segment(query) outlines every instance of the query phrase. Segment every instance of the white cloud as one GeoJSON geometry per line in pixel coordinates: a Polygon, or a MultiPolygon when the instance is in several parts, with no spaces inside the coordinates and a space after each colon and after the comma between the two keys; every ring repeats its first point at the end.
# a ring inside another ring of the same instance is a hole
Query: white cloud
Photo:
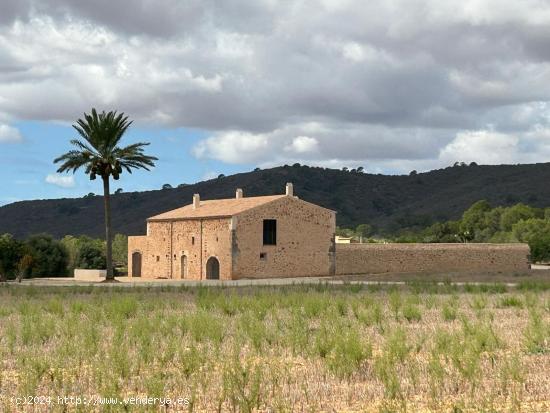
{"type": "Polygon", "coordinates": [[[440,154],[440,160],[449,164],[458,161],[469,163],[473,161],[483,164],[492,164],[513,163],[519,154],[519,139],[517,136],[484,130],[480,131],[472,131],[460,132],[453,141],[443,148],[440,154]]]}
{"type": "Polygon", "coordinates": [[[48,174],[45,179],[45,183],[46,182],[50,184],[58,186],[62,188],[71,188],[75,187],[76,184],[74,176],[71,175],[67,176],[59,174],[48,174]]]}
{"type": "Polygon", "coordinates": [[[23,138],[20,132],[17,128],[10,126],[6,124],[0,124],[0,143],[7,143],[22,142],[23,138]]]}
{"type": "Polygon", "coordinates": [[[298,136],[292,140],[291,144],[285,146],[285,150],[297,154],[302,154],[314,152],[318,151],[318,142],[316,138],[305,136],[298,136]]]}
{"type": "Polygon", "coordinates": [[[141,124],[195,128],[207,131],[208,137],[194,146],[193,155],[233,163],[277,164],[297,161],[333,165],[358,162],[378,167],[405,168],[446,162],[455,157],[477,157],[478,162],[511,162],[542,158],[532,148],[545,149],[530,133],[550,128],[550,56],[547,45],[550,3],[538,0],[481,1],[399,0],[388,2],[365,2],[359,0],[281,3],[268,0],[239,0],[223,2],[208,0],[142,0],[132,8],[113,6],[112,1],[76,2],[64,0],[23,1],[4,0],[0,22],[0,125],[19,118],[72,122],[92,107],[121,109],[141,124]]]}
{"type": "Polygon", "coordinates": [[[268,136],[263,134],[254,134],[243,132],[231,131],[218,134],[202,141],[193,149],[193,154],[199,158],[210,158],[219,159],[231,163],[244,163],[253,162],[264,155],[268,147],[268,136]]]}

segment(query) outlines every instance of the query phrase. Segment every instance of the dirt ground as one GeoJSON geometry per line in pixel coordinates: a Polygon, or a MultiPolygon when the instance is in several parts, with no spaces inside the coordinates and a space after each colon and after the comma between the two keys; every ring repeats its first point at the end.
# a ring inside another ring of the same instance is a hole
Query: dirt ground
{"type": "MultiPolygon", "coordinates": [[[[470,272],[472,273],[460,272],[454,273],[450,272],[440,273],[394,273],[345,275],[326,277],[299,277],[232,280],[228,281],[208,280],[181,280],[117,277],[118,283],[105,283],[97,278],[86,280],[63,277],[39,278],[22,280],[21,285],[52,286],[86,286],[90,285],[103,286],[111,286],[115,285],[127,287],[136,286],[178,286],[183,285],[191,287],[201,285],[214,286],[218,285],[238,287],[245,286],[267,286],[309,284],[328,284],[361,283],[368,284],[383,283],[394,284],[426,282],[455,283],[459,284],[472,283],[501,283],[512,285],[533,281],[550,281],[550,267],[546,266],[524,271],[504,273],[500,272],[490,273],[470,272]]],[[[9,284],[17,284],[14,280],[9,284]]]]}

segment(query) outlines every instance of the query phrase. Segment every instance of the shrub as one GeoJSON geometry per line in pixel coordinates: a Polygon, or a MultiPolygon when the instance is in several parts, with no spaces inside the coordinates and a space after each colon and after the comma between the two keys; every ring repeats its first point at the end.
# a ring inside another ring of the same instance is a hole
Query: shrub
{"type": "Polygon", "coordinates": [[[32,256],[30,254],[26,254],[22,256],[22,257],[19,261],[17,267],[18,274],[17,275],[20,279],[29,277],[32,268],[33,260],[32,256]]]}
{"type": "Polygon", "coordinates": [[[32,257],[33,263],[30,272],[32,277],[55,276],[64,276],[67,272],[68,255],[66,250],[60,242],[45,234],[30,236],[26,243],[29,253],[32,257]]]}
{"type": "Polygon", "coordinates": [[[89,269],[106,269],[105,246],[104,240],[95,239],[85,236],[76,237],[72,236],[65,236],[61,241],[61,242],[68,254],[68,261],[67,266],[70,272],[76,268],[89,269]]]}
{"type": "Polygon", "coordinates": [[[546,261],[550,260],[550,233],[544,232],[546,233],[538,233],[531,238],[529,242],[531,253],[531,260],[535,262],[546,261]]]}
{"type": "Polygon", "coordinates": [[[106,260],[104,248],[101,246],[95,244],[97,243],[86,242],[81,245],[79,249],[77,258],[75,264],[75,268],[90,269],[102,269],[106,268],[106,260]]]}
{"type": "Polygon", "coordinates": [[[15,277],[17,269],[17,265],[23,253],[23,245],[9,234],[0,235],[0,282],[5,278],[11,278],[15,277]]]}

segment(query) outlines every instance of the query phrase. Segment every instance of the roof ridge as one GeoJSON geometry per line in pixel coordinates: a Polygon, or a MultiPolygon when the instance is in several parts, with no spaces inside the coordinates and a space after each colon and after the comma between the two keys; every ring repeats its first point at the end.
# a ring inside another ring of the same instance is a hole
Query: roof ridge
{"type": "Polygon", "coordinates": [[[285,197],[287,195],[281,194],[275,195],[268,195],[252,197],[234,198],[226,198],[206,200],[201,200],[201,206],[195,210],[192,203],[181,207],[147,218],[147,221],[163,221],[179,219],[191,219],[221,217],[229,217],[285,197]]]}

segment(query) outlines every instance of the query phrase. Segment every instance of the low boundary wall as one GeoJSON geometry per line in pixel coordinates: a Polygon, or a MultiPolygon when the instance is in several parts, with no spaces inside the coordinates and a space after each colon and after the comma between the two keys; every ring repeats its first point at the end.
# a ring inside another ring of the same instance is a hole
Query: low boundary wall
{"type": "Polygon", "coordinates": [[[355,274],[412,272],[467,271],[485,271],[489,272],[522,271],[529,269],[529,262],[528,258],[530,251],[527,244],[514,243],[504,244],[482,244],[478,243],[456,244],[445,244],[441,243],[423,244],[389,243],[391,244],[336,244],[336,275],[355,274]]]}
{"type": "Polygon", "coordinates": [[[107,270],[83,269],[74,269],[74,276],[75,280],[92,281],[100,280],[104,280],[106,277],[107,270]]]}

